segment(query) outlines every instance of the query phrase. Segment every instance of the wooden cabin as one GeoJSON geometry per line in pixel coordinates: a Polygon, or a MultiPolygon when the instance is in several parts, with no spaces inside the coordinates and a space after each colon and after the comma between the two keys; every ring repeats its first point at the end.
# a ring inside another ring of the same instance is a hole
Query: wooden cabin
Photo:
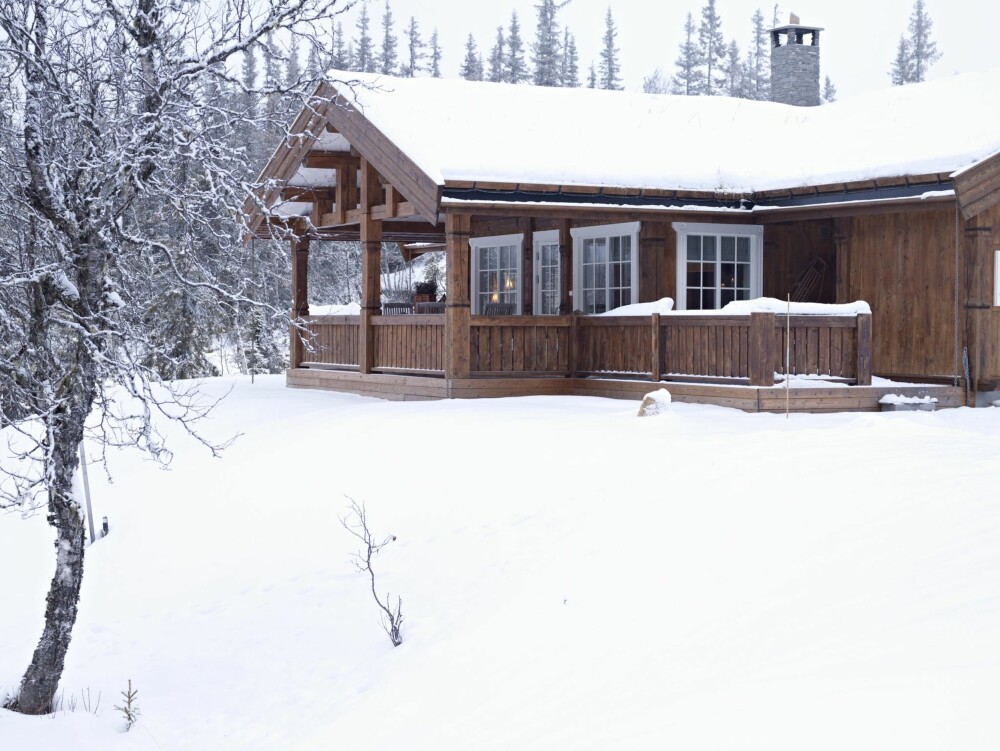
{"type": "Polygon", "coordinates": [[[293,248],[293,318],[288,386],[349,391],[396,399],[574,393],[639,399],[658,383],[678,401],[709,402],[753,411],[800,410],[876,409],[883,394],[935,395],[942,407],[982,401],[1000,385],[1000,72],[903,87],[817,108],[722,98],[681,97],[431,79],[402,79],[332,72],[294,122],[260,177],[258,194],[246,205],[251,231],[263,237],[286,231],[293,248]],[[447,297],[442,313],[387,315],[380,296],[381,243],[400,242],[407,254],[446,248],[447,297]],[[308,277],[310,242],[319,239],[359,240],[362,246],[361,312],[356,316],[310,316],[308,277]],[[728,302],[762,297],[831,304],[867,301],[872,314],[785,316],[779,309],[720,314],[728,302]],[[677,312],[607,316],[620,308],[670,297],[677,312]],[[777,389],[787,368],[789,373],[824,377],[827,387],[777,389]],[[882,378],[920,386],[888,385],[882,378]]]}

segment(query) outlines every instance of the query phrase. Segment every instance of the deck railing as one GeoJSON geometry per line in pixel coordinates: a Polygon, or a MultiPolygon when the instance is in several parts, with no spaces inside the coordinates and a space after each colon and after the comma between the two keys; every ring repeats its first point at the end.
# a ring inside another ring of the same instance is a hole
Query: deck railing
{"type": "Polygon", "coordinates": [[[374,340],[374,371],[381,372],[432,375],[442,375],[444,371],[444,315],[434,314],[419,315],[377,316],[372,317],[374,340]]]}
{"type": "MultiPolygon", "coordinates": [[[[649,317],[527,316],[472,316],[470,330],[470,373],[476,377],[507,376],[616,376],[662,380],[697,380],[767,386],[775,384],[775,374],[785,373],[786,347],[792,375],[814,375],[861,385],[871,384],[871,316],[787,316],[770,313],[754,313],[748,316],[700,315],[654,315],[649,317]]],[[[375,372],[438,375],[444,374],[445,316],[439,315],[372,317],[375,372]]],[[[300,365],[344,369],[358,369],[359,316],[315,316],[304,321],[311,334],[300,365]]]]}

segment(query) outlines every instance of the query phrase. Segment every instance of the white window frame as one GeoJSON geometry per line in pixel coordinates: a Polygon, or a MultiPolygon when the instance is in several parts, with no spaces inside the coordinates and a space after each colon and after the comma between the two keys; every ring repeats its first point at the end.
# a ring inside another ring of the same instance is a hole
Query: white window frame
{"type": "Polygon", "coordinates": [[[517,302],[514,313],[519,316],[523,310],[523,281],[522,277],[523,261],[523,251],[524,233],[506,235],[469,238],[471,257],[471,312],[475,315],[483,315],[479,301],[480,294],[479,285],[479,251],[484,248],[516,245],[517,249],[516,256],[515,286],[517,302]]]}
{"type": "MultiPolygon", "coordinates": [[[[672,224],[676,237],[676,271],[675,310],[686,310],[687,294],[687,239],[689,235],[706,235],[745,237],[750,237],[751,264],[750,295],[752,299],[762,297],[763,267],[763,225],[719,224],[677,222],[672,224]]],[[[721,253],[719,259],[716,263],[721,263],[721,253]]]]}
{"type": "Polygon", "coordinates": [[[994,250],[994,304],[995,307],[1000,307],[1000,249],[994,250]]]}
{"type": "MultiPolygon", "coordinates": [[[[640,254],[639,241],[641,222],[632,222],[609,225],[601,225],[586,227],[575,227],[570,230],[573,241],[573,310],[582,310],[583,300],[583,241],[588,239],[631,236],[631,255],[630,290],[631,303],[639,303],[640,254]]],[[[611,279],[609,274],[605,279],[611,279]]]]}
{"type": "MultiPolygon", "coordinates": [[[[533,268],[534,273],[533,296],[533,315],[558,315],[558,311],[553,314],[541,314],[542,302],[541,249],[543,245],[559,244],[559,230],[546,230],[533,232],[533,257],[534,261],[533,268]]],[[[563,260],[560,256],[559,261],[560,275],[563,260]]]]}

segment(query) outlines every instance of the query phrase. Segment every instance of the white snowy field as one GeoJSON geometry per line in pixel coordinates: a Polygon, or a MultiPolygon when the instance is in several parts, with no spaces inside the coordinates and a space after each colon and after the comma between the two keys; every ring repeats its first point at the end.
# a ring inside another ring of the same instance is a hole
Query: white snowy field
{"type": "MultiPolygon", "coordinates": [[[[89,548],[79,617],[62,684],[65,702],[76,699],[76,710],[34,719],[0,710],[0,750],[61,749],[337,749],[366,750],[817,749],[996,749],[1000,728],[1000,410],[782,417],[679,404],[660,417],[636,418],[637,403],[585,398],[533,398],[413,404],[285,389],[279,376],[238,383],[203,431],[216,438],[244,434],[219,460],[173,430],[174,466],[166,472],[130,453],[112,456],[113,485],[91,470],[95,515],[110,517],[111,535],[89,548]],[[371,594],[348,560],[356,542],[339,526],[349,496],[366,504],[374,530],[399,537],[377,558],[378,588],[403,596],[405,642],[395,650],[380,628],[371,594]],[[140,722],[126,734],[116,705],[129,678],[138,690],[140,722]],[[83,711],[80,695],[102,698],[96,715],[83,711]]],[[[38,638],[53,554],[45,519],[0,513],[0,693],[13,690],[38,638]]],[[[233,381],[207,382],[216,394],[233,381]]]]}

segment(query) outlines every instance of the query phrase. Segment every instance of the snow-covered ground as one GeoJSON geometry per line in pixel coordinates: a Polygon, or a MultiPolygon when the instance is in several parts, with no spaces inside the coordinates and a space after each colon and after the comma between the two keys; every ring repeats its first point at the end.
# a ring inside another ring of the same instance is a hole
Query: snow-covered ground
{"type": "MultiPolygon", "coordinates": [[[[284,389],[282,377],[242,380],[203,430],[217,439],[244,434],[219,460],[172,430],[176,460],[166,472],[131,454],[113,455],[114,484],[91,470],[96,517],[108,515],[112,533],[89,549],[79,619],[61,686],[77,711],[31,719],[0,710],[0,748],[9,751],[53,749],[435,749],[686,749],[908,749],[996,749],[1000,725],[1000,409],[858,415],[748,415],[726,409],[675,404],[661,416],[638,419],[637,403],[585,398],[533,398],[413,404],[284,389]],[[370,591],[348,561],[355,542],[339,525],[349,497],[366,504],[374,531],[398,537],[377,559],[378,589],[403,596],[405,642],[395,650],[380,629],[370,591]],[[116,706],[129,678],[138,690],[139,724],[126,734],[116,706]],[[81,691],[102,699],[96,716],[83,710],[81,691]]],[[[44,517],[0,516],[0,691],[14,688],[37,640],[53,554],[44,517]]],[[[217,379],[206,387],[220,393],[231,383],[217,379]]]]}

